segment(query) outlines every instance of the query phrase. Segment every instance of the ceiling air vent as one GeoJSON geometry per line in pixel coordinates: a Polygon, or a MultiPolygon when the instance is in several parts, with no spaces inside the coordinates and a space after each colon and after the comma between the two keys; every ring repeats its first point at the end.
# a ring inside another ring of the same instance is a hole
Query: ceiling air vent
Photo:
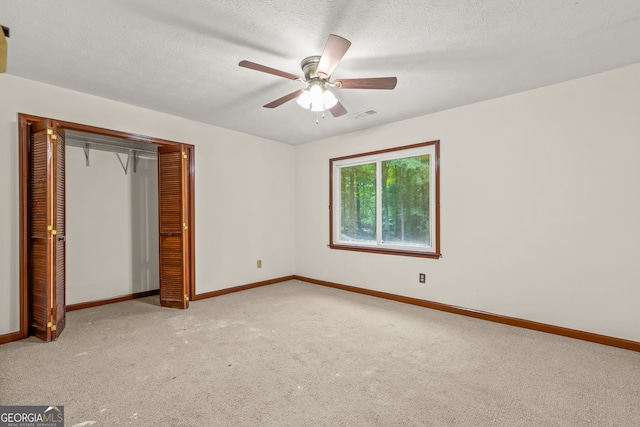
{"type": "Polygon", "coordinates": [[[360,118],[370,116],[378,113],[374,110],[368,110],[366,111],[355,114],[355,118],[360,118]]]}

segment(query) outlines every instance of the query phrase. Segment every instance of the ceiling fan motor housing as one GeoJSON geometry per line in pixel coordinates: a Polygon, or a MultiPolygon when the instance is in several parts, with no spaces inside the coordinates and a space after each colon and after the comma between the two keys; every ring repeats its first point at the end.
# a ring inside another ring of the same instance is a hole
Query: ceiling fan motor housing
{"type": "Polygon", "coordinates": [[[307,57],[301,61],[301,67],[303,71],[306,81],[310,83],[316,80],[323,80],[317,73],[317,68],[320,61],[321,56],[317,55],[307,57]]]}

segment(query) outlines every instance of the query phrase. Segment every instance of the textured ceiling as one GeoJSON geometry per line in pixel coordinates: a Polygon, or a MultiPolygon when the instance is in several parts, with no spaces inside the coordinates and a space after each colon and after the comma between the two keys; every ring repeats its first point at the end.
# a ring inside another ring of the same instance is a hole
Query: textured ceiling
{"type": "Polygon", "coordinates": [[[0,23],[11,28],[7,73],[291,144],[299,144],[588,75],[640,62],[640,0],[327,0],[323,1],[263,0],[258,1],[150,0],[1,0],[0,23]],[[332,79],[398,76],[397,88],[391,91],[341,89],[334,92],[350,113],[337,119],[329,115],[316,125],[316,114],[302,109],[293,100],[273,110],[261,106],[301,87],[305,84],[239,67],[238,62],[245,59],[295,74],[302,74],[299,63],[306,56],[320,54],[330,32],[351,40],[352,46],[334,72],[332,79]],[[372,115],[359,114],[371,110],[378,112],[372,115]]]}

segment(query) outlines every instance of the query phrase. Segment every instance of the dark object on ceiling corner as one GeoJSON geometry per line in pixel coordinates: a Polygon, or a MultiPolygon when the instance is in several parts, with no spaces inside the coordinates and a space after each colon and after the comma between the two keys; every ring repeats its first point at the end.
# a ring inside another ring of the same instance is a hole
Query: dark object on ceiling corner
{"type": "Polygon", "coordinates": [[[8,27],[2,26],[2,32],[0,35],[0,73],[5,73],[7,69],[7,40],[10,32],[8,27]]]}

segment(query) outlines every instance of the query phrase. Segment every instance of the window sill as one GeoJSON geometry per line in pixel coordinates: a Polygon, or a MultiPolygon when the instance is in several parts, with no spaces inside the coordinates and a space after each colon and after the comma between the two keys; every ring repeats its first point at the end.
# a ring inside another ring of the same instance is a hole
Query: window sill
{"type": "Polygon", "coordinates": [[[393,255],[427,258],[434,259],[438,259],[442,257],[442,253],[416,251],[395,249],[374,248],[370,247],[357,246],[333,244],[331,244],[328,246],[333,249],[363,252],[376,253],[380,254],[393,255]]]}

